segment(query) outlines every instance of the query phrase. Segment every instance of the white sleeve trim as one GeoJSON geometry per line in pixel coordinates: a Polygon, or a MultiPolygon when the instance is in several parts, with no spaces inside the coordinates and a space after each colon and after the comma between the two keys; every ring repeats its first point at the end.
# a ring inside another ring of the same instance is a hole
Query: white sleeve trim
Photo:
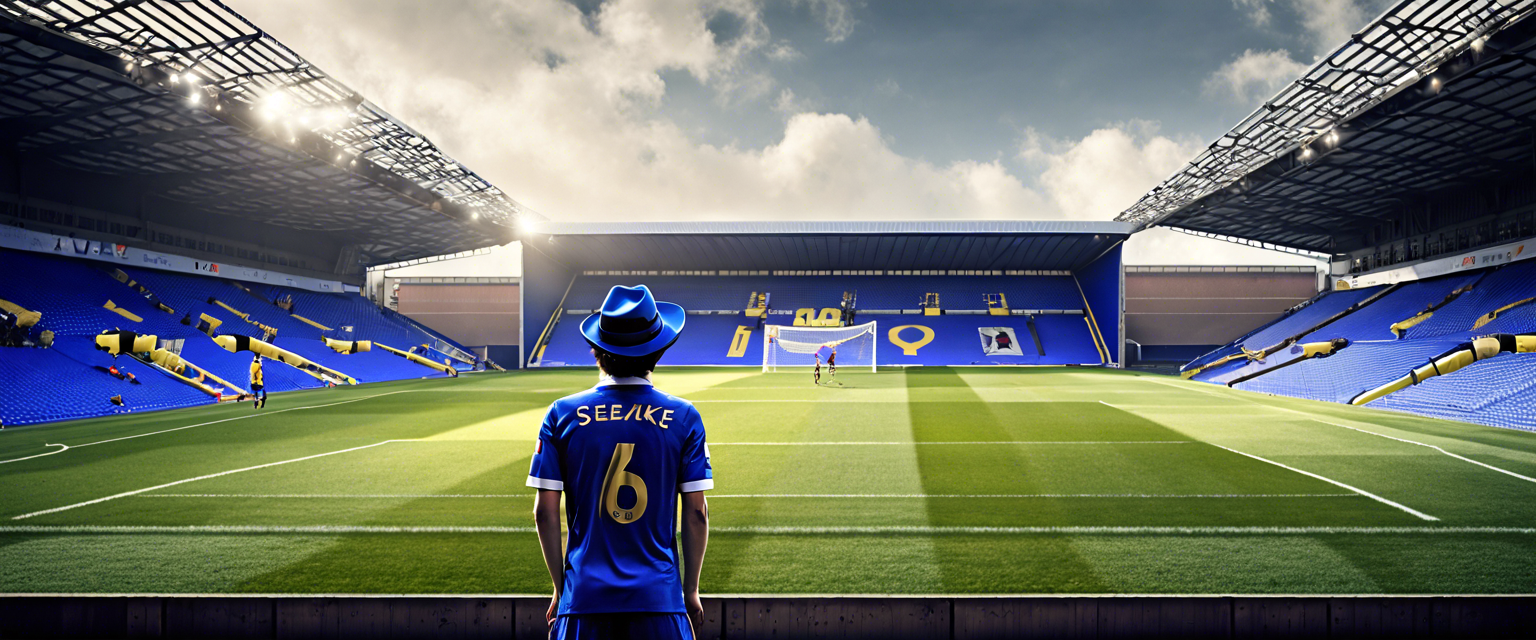
{"type": "Polygon", "coordinates": [[[714,484],[712,479],[704,479],[700,480],[681,483],[678,488],[679,493],[686,493],[710,490],[714,488],[714,484]]]}
{"type": "Polygon", "coordinates": [[[526,482],[526,486],[539,489],[548,490],[563,491],[563,481],[546,479],[530,475],[526,482]]]}

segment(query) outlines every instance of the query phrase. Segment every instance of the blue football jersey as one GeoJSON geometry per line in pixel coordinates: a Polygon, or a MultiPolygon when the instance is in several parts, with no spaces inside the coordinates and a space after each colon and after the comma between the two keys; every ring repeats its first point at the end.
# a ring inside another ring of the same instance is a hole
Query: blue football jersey
{"type": "Polygon", "coordinates": [[[554,401],[540,429],[527,486],[564,492],[568,531],[564,586],[557,614],[647,612],[684,613],[679,557],[675,542],[678,493],[713,489],[713,478],[702,420],[690,402],[654,389],[645,378],[605,380],[593,389],[554,401]]]}

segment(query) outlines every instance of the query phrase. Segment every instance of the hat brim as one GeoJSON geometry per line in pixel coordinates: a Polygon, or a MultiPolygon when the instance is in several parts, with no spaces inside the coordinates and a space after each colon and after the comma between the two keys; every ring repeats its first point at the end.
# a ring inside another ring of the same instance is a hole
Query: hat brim
{"type": "Polygon", "coordinates": [[[602,314],[592,314],[582,321],[580,331],[589,344],[615,355],[630,357],[640,357],[649,355],[668,348],[676,341],[685,323],[686,317],[685,310],[677,304],[657,301],[656,305],[663,327],[656,337],[642,344],[630,346],[613,345],[603,341],[597,328],[602,314]]]}

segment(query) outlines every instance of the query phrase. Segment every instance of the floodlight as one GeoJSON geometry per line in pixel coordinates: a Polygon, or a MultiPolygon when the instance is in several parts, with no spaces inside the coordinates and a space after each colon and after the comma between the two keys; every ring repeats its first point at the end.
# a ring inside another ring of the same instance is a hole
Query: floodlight
{"type": "Polygon", "coordinates": [[[1312,150],[1308,147],[1303,147],[1300,153],[1300,158],[1303,160],[1307,160],[1311,158],[1312,154],[1312,150]]]}
{"type": "Polygon", "coordinates": [[[189,94],[188,99],[189,103],[193,105],[198,105],[201,100],[201,93],[195,90],[189,94]]]}

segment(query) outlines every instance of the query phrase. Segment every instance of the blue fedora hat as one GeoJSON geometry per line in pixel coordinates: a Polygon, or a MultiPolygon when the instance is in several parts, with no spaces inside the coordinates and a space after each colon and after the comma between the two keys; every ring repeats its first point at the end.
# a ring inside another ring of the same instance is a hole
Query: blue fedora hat
{"type": "Polygon", "coordinates": [[[634,287],[615,286],[609,292],[600,311],[588,317],[582,322],[581,331],[586,340],[595,347],[616,355],[634,357],[646,356],[668,348],[676,341],[685,322],[685,311],[680,305],[656,301],[646,285],[634,287]]]}

